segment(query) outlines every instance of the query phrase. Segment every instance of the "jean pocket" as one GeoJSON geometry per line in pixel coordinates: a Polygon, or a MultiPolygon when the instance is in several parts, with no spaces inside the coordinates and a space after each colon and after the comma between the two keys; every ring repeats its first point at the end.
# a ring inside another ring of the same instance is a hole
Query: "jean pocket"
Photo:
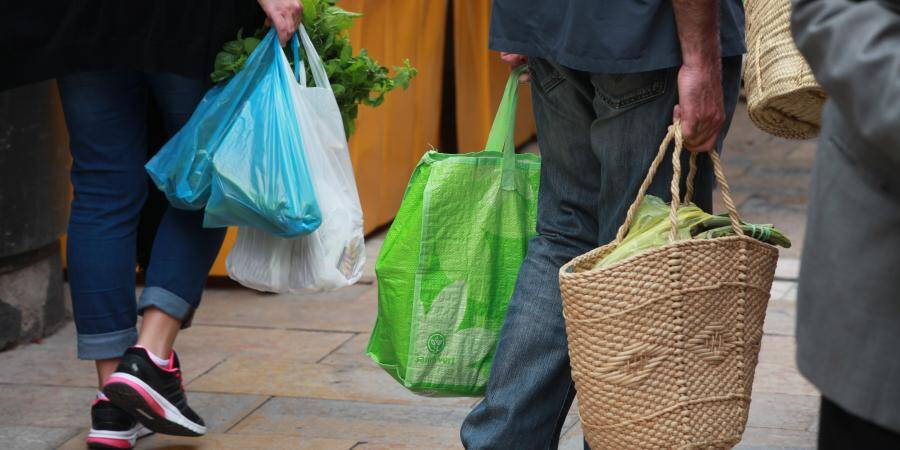
{"type": "Polygon", "coordinates": [[[548,93],[561,84],[566,78],[552,64],[542,59],[536,58],[532,58],[529,62],[529,71],[533,81],[537,83],[544,92],[548,93]]]}
{"type": "Polygon", "coordinates": [[[670,68],[652,71],[628,74],[596,74],[592,77],[599,98],[609,107],[615,109],[626,109],[647,102],[664,94],[667,89],[674,72],[670,68]]]}

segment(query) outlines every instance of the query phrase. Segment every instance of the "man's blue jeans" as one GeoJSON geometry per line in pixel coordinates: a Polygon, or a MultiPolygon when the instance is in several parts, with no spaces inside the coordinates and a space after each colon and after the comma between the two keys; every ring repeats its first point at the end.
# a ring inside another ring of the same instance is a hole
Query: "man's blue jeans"
{"type": "MultiPolygon", "coordinates": [[[[557,270],[570,259],[611,241],[622,221],[673,118],[673,108],[678,102],[676,68],[633,74],[594,74],[571,70],[546,60],[530,59],[533,100],[542,163],[537,229],[538,234],[530,243],[502,329],[485,398],[467,417],[461,429],[462,444],[471,449],[550,449],[558,447],[561,429],[576,392],[571,378],[557,270]]],[[[739,94],[741,57],[722,59],[726,123],[730,123],[739,94]]],[[[707,212],[711,208],[713,179],[708,158],[700,158],[694,201],[707,212]]],[[[661,167],[648,193],[668,200],[672,171],[669,159],[661,167]]],[[[682,165],[688,167],[686,153],[682,165]]],[[[725,130],[719,140],[720,149],[725,130]]]]}
{"type": "Polygon", "coordinates": [[[148,177],[144,168],[147,158],[147,99],[152,95],[162,111],[167,134],[171,136],[186,122],[208,87],[202,81],[166,73],[152,74],[130,71],[75,73],[59,79],[58,85],[69,134],[72,159],[71,180],[74,188],[67,242],[67,264],[75,322],[78,334],[78,357],[82,359],[116,359],[137,340],[136,315],[148,307],[156,307],[171,316],[187,323],[198,305],[207,275],[224,238],[225,229],[203,229],[203,211],[167,210],[157,231],[146,276],[146,286],[138,303],[135,298],[136,238],[140,214],[148,193],[148,177]]]}

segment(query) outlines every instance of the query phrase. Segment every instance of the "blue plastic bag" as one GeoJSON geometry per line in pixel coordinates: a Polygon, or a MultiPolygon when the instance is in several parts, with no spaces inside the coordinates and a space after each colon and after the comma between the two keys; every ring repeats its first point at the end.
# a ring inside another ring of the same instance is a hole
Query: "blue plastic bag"
{"type": "Polygon", "coordinates": [[[204,223],[205,227],[251,226],[282,237],[294,237],[312,232],[320,225],[321,218],[307,166],[299,129],[298,112],[293,91],[299,87],[281,48],[274,30],[270,31],[250,56],[243,69],[223,86],[216,86],[208,92],[189,121],[146,166],[151,177],[173,205],[183,209],[199,209],[206,206],[204,223]]]}
{"type": "Polygon", "coordinates": [[[234,225],[249,226],[283,237],[294,237],[310,233],[320,226],[321,217],[307,165],[300,132],[299,109],[294,91],[300,89],[296,76],[292,71],[274,31],[270,31],[251,56],[243,70],[254,64],[266,67],[245,101],[235,112],[212,157],[213,172],[209,199],[206,208],[204,227],[217,227],[234,225]]]}
{"type": "Polygon", "coordinates": [[[209,197],[212,169],[212,155],[217,149],[225,132],[231,125],[239,109],[244,105],[256,86],[269,70],[268,65],[259,63],[264,52],[259,47],[250,57],[244,68],[226,83],[219,84],[210,89],[198,105],[188,121],[160,150],[145,166],[150,177],[167,198],[172,205],[181,209],[196,210],[204,207],[209,197]]]}

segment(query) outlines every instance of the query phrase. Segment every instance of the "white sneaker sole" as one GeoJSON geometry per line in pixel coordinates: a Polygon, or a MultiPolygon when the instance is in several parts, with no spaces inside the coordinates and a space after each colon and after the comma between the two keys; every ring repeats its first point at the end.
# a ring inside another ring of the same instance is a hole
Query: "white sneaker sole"
{"type": "Polygon", "coordinates": [[[133,448],[137,440],[152,433],[152,431],[148,429],[143,425],[139,423],[130,429],[122,431],[108,430],[99,430],[91,429],[86,439],[86,443],[90,448],[113,449],[128,449],[133,448]]]}
{"type": "Polygon", "coordinates": [[[127,373],[115,372],[110,377],[104,388],[104,392],[115,405],[129,412],[146,427],[158,433],[165,434],[187,436],[200,436],[206,434],[207,430],[205,426],[195,423],[183,415],[177,408],[161,395],[140,379],[127,373]]]}

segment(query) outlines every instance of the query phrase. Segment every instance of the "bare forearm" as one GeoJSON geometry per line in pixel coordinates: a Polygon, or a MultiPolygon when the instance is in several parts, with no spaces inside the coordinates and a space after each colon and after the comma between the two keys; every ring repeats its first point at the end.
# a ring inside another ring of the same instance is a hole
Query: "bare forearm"
{"type": "Polygon", "coordinates": [[[679,103],[673,111],[674,120],[681,122],[686,148],[695,151],[709,151],[714,150],[725,119],[722,84],[719,32],[719,9],[718,0],[673,0],[677,31],[682,51],[682,64],[678,73],[678,87],[679,103]]]}
{"type": "Polygon", "coordinates": [[[719,11],[719,0],[673,0],[673,6],[682,55],[683,65],[695,67],[720,67],[719,11]]]}

